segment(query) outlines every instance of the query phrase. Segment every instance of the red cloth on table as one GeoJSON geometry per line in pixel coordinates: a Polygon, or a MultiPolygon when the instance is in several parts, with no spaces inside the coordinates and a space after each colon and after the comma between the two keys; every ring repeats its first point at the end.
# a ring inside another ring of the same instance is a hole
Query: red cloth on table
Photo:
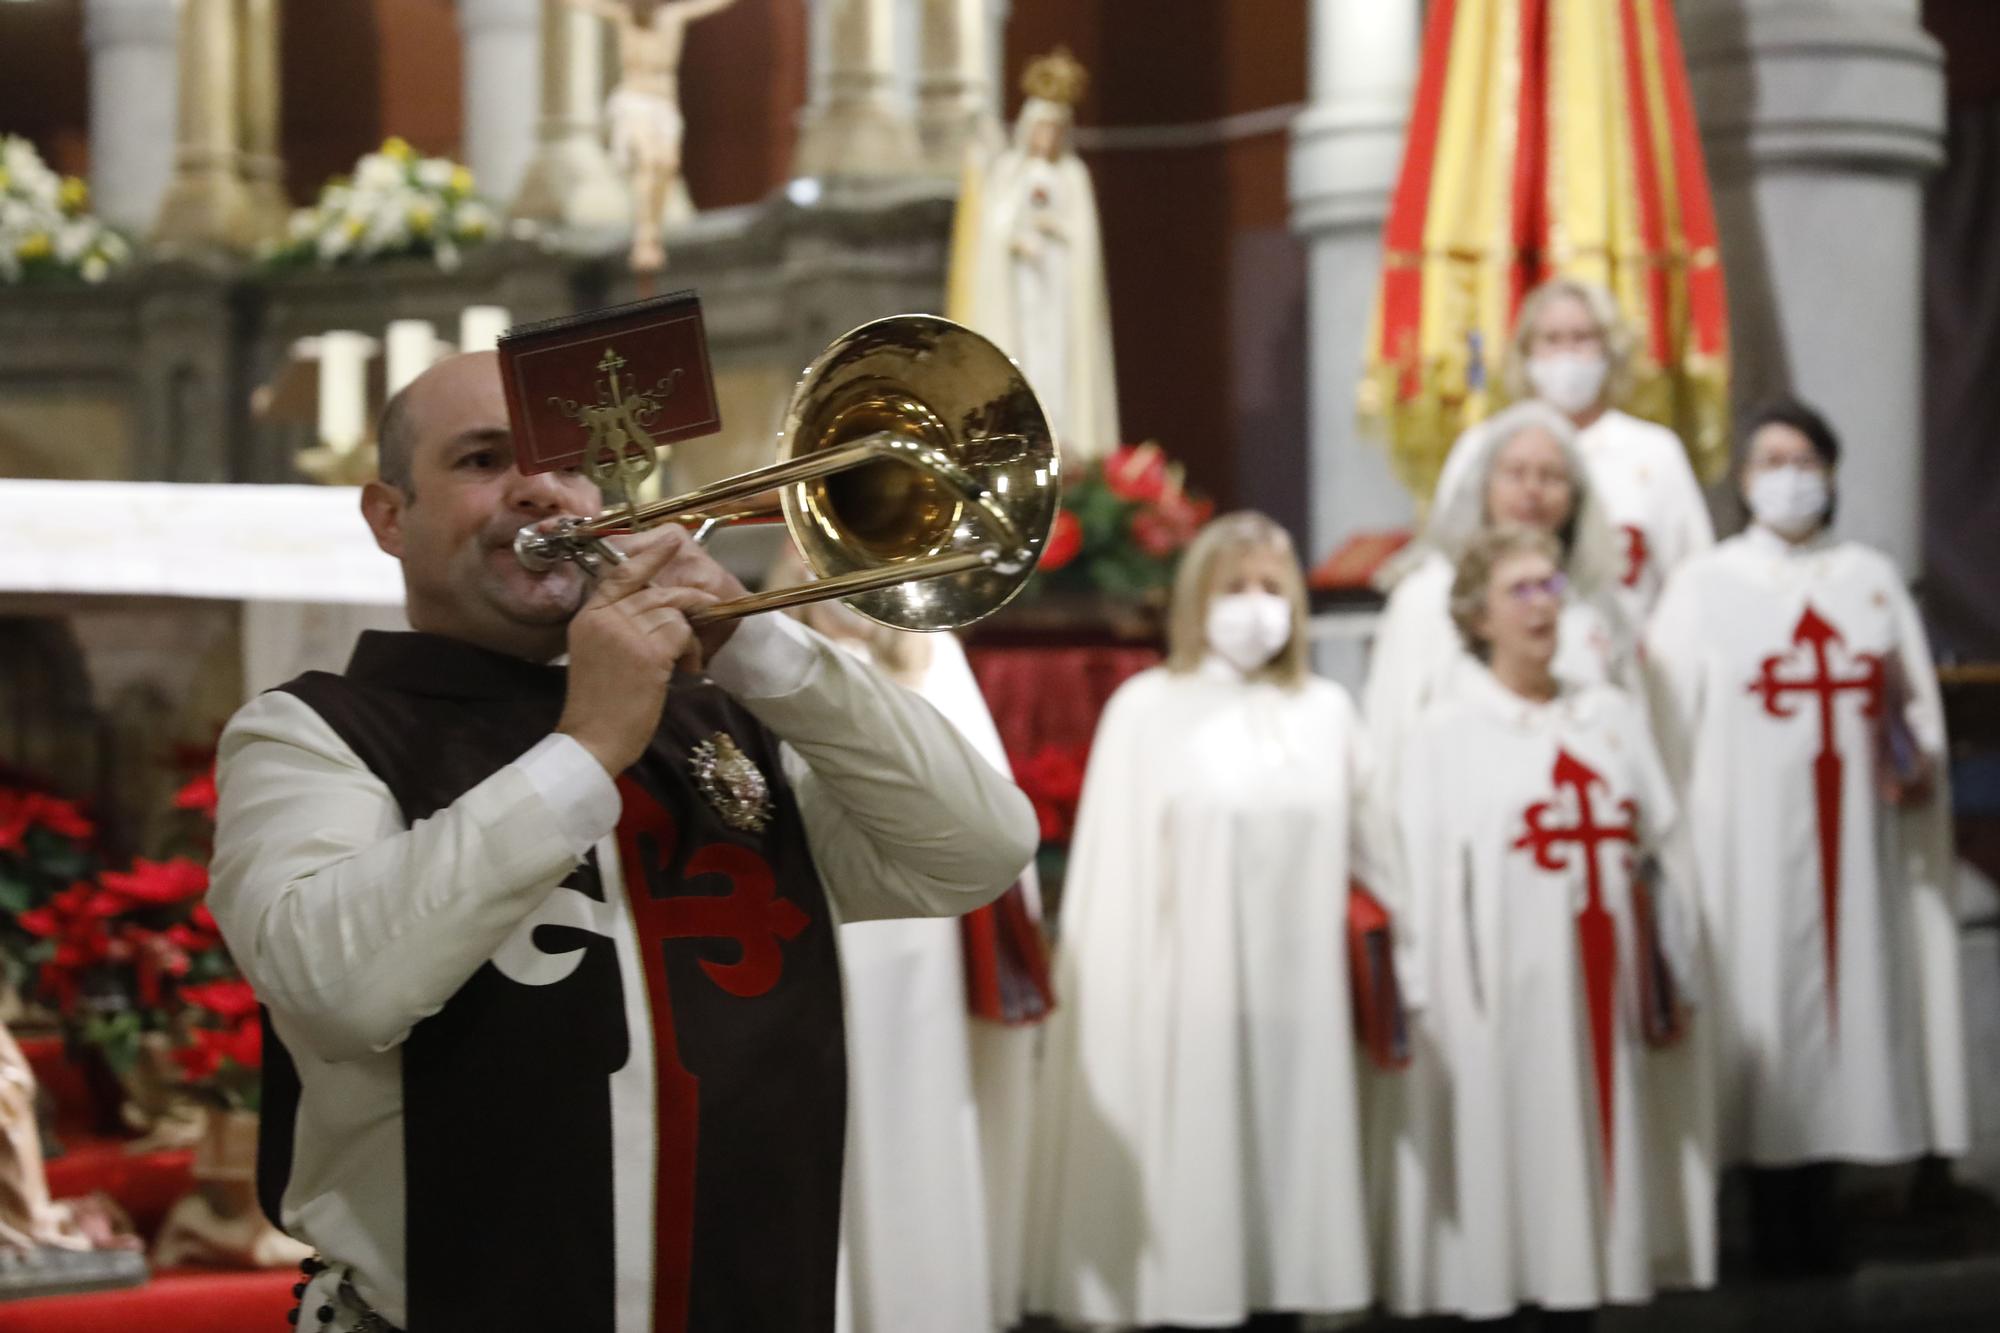
{"type": "Polygon", "coordinates": [[[295,1304],[290,1288],[300,1279],[296,1269],[244,1273],[185,1269],[163,1271],[145,1286],[126,1290],[37,1298],[0,1304],[0,1333],[178,1333],[280,1333],[290,1328],[285,1317],[295,1304]]]}
{"type": "Polygon", "coordinates": [[[101,1191],[116,1200],[130,1215],[135,1229],[149,1240],[157,1235],[161,1222],[174,1204],[193,1190],[193,1149],[134,1154],[127,1152],[125,1142],[86,1139],[64,1139],[65,1153],[45,1164],[52,1199],[76,1198],[101,1191]]]}
{"type": "Polygon", "coordinates": [[[986,646],[969,645],[967,656],[1011,761],[1017,766],[1049,746],[1087,752],[1106,701],[1123,681],[1163,660],[1158,649],[1148,646],[986,646]]]}

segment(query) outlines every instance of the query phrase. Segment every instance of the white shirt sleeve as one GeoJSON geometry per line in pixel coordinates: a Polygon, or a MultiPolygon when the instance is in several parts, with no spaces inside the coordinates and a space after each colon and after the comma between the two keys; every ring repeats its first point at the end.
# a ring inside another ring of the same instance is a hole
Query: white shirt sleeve
{"type": "Polygon", "coordinates": [[[962,914],[994,899],[1016,880],[1035,852],[1040,830],[1030,800],[927,701],[789,617],[768,614],[748,619],[709,666],[710,676],[784,741],[785,772],[797,798],[818,873],[842,921],[962,914]]]}
{"type": "Polygon", "coordinates": [[[572,871],[587,851],[614,828],[620,807],[614,785],[589,753],[567,736],[550,736],[430,817],[408,827],[387,787],[307,704],[290,694],[261,695],[237,713],[222,736],[218,769],[219,807],[209,904],[239,965],[264,999],[321,1060],[356,1059],[400,1044],[417,1021],[437,1011],[572,871]]]}

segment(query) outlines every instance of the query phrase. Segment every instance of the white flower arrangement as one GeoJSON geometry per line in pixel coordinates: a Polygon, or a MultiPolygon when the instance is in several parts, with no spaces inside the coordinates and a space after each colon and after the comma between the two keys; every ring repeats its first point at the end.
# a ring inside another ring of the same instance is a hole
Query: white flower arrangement
{"type": "Polygon", "coordinates": [[[268,249],[267,258],[277,264],[328,267],[407,257],[430,258],[446,271],[458,267],[465,249],[490,239],[498,226],[493,209],[474,195],[474,180],[469,168],[444,158],[422,157],[402,138],[392,137],[376,152],[363,155],[350,178],[335,177],[323,187],[317,203],[292,213],[285,238],[268,249]]]}
{"type": "Polygon", "coordinates": [[[41,280],[101,282],[133,259],[128,241],[87,212],[90,191],[81,179],[62,176],[48,168],[31,142],[16,136],[0,135],[0,286],[41,280]]]}

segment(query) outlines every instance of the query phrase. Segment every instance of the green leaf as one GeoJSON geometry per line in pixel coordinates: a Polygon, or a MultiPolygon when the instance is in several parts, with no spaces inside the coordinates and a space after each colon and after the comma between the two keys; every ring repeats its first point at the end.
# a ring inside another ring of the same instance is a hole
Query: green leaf
{"type": "Polygon", "coordinates": [[[32,909],[37,901],[31,885],[25,880],[0,871],[0,910],[14,916],[32,909]]]}
{"type": "Polygon", "coordinates": [[[122,1077],[128,1075],[136,1065],[139,1057],[142,1023],[139,1014],[128,1010],[109,1016],[93,1015],[83,1024],[83,1041],[100,1049],[112,1071],[122,1077]]]}

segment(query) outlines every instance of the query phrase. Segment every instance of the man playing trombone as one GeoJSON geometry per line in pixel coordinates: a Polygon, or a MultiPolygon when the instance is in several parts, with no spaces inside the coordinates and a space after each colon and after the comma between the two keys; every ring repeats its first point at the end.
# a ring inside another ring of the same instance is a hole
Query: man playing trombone
{"type": "Polygon", "coordinates": [[[531,573],[512,551],[522,526],[597,511],[598,489],[575,470],[526,475],[516,468],[496,357],[474,353],[439,363],[392,400],[383,416],[381,476],[364,490],[363,511],[381,549],[402,561],[412,633],[364,635],[344,675],[311,673],[245,705],[223,736],[212,911],[268,1011],[260,1191],[270,1216],[313,1246],[300,1324],[341,1330],[831,1330],[845,1094],[835,920],[964,913],[1003,892],[1033,854],[1037,825],[1027,800],[924,702],[786,617],[768,615],[692,629],[686,613],[743,591],[679,526],[638,533],[595,585],[573,562],[531,573]]]}

